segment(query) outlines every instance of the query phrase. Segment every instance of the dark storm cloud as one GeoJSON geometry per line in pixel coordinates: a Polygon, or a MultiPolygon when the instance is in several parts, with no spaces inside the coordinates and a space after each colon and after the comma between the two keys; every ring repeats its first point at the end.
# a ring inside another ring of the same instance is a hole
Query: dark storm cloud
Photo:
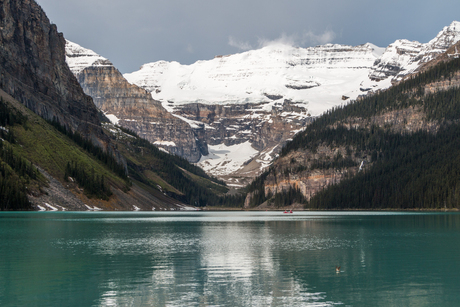
{"type": "Polygon", "coordinates": [[[109,59],[123,72],[130,72],[138,69],[142,64],[160,60],[173,60],[188,64],[204,59],[208,59],[220,54],[228,54],[259,47],[273,40],[281,40],[304,47],[332,42],[353,45],[370,42],[383,47],[401,38],[426,42],[433,38],[443,27],[448,25],[454,20],[460,20],[460,2],[456,0],[431,1],[399,0],[378,1],[350,0],[288,0],[284,1],[264,0],[207,1],[175,0],[160,1],[148,0],[38,0],[52,22],[57,24],[58,28],[66,38],[94,51],[109,59]]]}

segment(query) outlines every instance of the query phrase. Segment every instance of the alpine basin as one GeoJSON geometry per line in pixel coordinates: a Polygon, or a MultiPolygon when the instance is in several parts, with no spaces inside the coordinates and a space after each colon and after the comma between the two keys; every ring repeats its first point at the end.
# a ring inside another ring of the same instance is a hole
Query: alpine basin
{"type": "Polygon", "coordinates": [[[106,213],[33,212],[29,213],[0,213],[0,306],[333,306],[454,306],[460,301],[458,272],[460,272],[460,213],[336,212],[296,212],[287,215],[280,212],[106,213]],[[341,266],[340,272],[336,274],[336,266],[341,266]]]}

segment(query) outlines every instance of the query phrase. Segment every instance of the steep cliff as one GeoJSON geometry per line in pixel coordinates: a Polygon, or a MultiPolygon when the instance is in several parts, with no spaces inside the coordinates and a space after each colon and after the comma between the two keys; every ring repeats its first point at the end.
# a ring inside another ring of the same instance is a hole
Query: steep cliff
{"type": "Polygon", "coordinates": [[[151,97],[150,93],[135,85],[130,84],[114,66],[111,62],[91,51],[67,40],[66,45],[67,63],[78,80],[86,94],[92,97],[97,107],[104,111],[108,117],[120,126],[130,129],[157,146],[162,147],[172,153],[185,158],[192,162],[196,162],[200,159],[202,154],[207,154],[207,144],[200,136],[200,129],[194,129],[184,121],[172,115],[164,109],[162,105],[151,97]]]}
{"type": "Polygon", "coordinates": [[[0,85],[3,90],[44,118],[50,120],[54,118],[71,129],[92,137],[94,142],[98,142],[102,147],[107,141],[103,134],[97,115],[97,111],[90,97],[84,94],[81,88],[65,62],[65,41],[62,34],[58,32],[56,25],[51,25],[46,15],[38,4],[32,0],[1,0],[0,12],[0,85]]]}

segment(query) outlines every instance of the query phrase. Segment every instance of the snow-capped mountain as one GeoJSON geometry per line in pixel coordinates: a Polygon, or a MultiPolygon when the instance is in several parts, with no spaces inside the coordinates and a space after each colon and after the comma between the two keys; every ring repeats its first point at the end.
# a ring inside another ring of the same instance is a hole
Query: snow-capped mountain
{"type": "MultiPolygon", "coordinates": [[[[386,48],[381,48],[369,43],[357,46],[327,44],[322,46],[302,48],[279,44],[272,44],[259,49],[237,54],[216,57],[207,61],[199,61],[191,65],[162,61],[146,64],[138,71],[123,75],[129,82],[150,92],[155,101],[160,101],[164,108],[189,124],[203,144],[208,144],[209,155],[201,157],[199,164],[209,172],[239,185],[242,179],[252,177],[269,164],[284,143],[316,116],[332,108],[364,95],[389,87],[444,52],[451,46],[460,40],[460,22],[454,22],[449,26],[444,28],[434,39],[427,43],[404,40],[397,40],[386,48]]],[[[87,52],[86,60],[68,59],[68,63],[76,71],[93,60],[91,66],[104,65],[104,62],[87,52]]],[[[164,135],[162,142],[168,142],[168,136],[164,135]]]]}
{"type": "Polygon", "coordinates": [[[151,92],[154,99],[160,100],[169,111],[175,106],[193,103],[208,104],[238,104],[271,102],[269,109],[276,103],[281,103],[287,100],[302,103],[311,115],[318,115],[335,105],[343,103],[342,95],[354,98],[364,93],[359,88],[389,87],[390,83],[379,83],[368,78],[375,62],[384,53],[384,49],[368,44],[354,47],[341,45],[327,45],[310,48],[301,48],[280,44],[275,44],[263,48],[229,56],[218,56],[209,61],[200,61],[190,65],[182,65],[176,62],[166,62],[162,61],[143,65],[139,71],[123,75],[127,80],[151,92]]]}
{"type": "Polygon", "coordinates": [[[376,80],[384,80],[390,78],[395,81],[399,81],[405,76],[414,72],[424,64],[434,59],[439,55],[443,53],[450,47],[460,40],[460,22],[454,21],[451,25],[446,27],[433,39],[429,43],[424,44],[414,41],[402,40],[398,40],[388,46],[382,56],[375,63],[374,71],[370,74],[370,78],[376,80]]]}
{"type": "Polygon", "coordinates": [[[99,55],[93,51],[89,49],[84,48],[77,44],[70,41],[66,40],[65,51],[66,49],[66,61],[73,74],[76,75],[80,74],[85,68],[92,67],[112,67],[113,65],[109,60],[99,55]]]}
{"type": "Polygon", "coordinates": [[[281,102],[288,100],[302,103],[311,115],[319,115],[333,106],[343,103],[342,96],[354,99],[368,90],[383,89],[389,87],[392,81],[398,81],[405,75],[412,73],[421,65],[431,60],[460,40],[460,22],[453,22],[450,26],[446,27],[432,40],[425,44],[413,41],[399,40],[385,48],[380,48],[369,43],[355,47],[342,45],[326,45],[308,48],[301,48],[280,44],[274,44],[260,49],[227,56],[218,56],[208,61],[199,61],[190,65],[182,65],[177,62],[160,61],[143,65],[139,71],[123,75],[128,81],[147,90],[169,110],[176,106],[192,103],[209,104],[233,104],[256,103],[271,101],[281,102]]]}

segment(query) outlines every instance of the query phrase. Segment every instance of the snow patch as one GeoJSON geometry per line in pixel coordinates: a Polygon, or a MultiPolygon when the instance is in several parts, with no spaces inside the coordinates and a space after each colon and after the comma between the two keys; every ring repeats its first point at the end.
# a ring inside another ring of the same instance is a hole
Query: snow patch
{"type": "Polygon", "coordinates": [[[86,211],[101,211],[104,210],[95,206],[92,207],[85,204],[85,206],[86,206],[88,210],[86,211]]]}
{"type": "Polygon", "coordinates": [[[112,124],[117,125],[118,125],[119,119],[118,117],[117,119],[117,116],[113,114],[105,114],[105,116],[109,119],[112,124]]]}
{"type": "Polygon", "coordinates": [[[197,164],[197,165],[201,167],[206,171],[214,175],[226,175],[234,172],[242,168],[246,162],[254,157],[258,154],[257,150],[253,148],[250,142],[248,141],[236,145],[226,146],[225,144],[213,145],[208,145],[209,155],[203,156],[197,164]]]}
{"type": "Polygon", "coordinates": [[[158,147],[159,150],[165,153],[170,154],[170,152],[169,152],[163,148],[162,147],[158,147]]]}
{"type": "Polygon", "coordinates": [[[59,211],[59,209],[47,203],[45,203],[43,204],[52,210],[50,211],[59,211]]]}
{"type": "Polygon", "coordinates": [[[176,204],[180,209],[182,211],[198,211],[198,209],[194,207],[185,205],[177,204],[176,204]]]}
{"type": "Polygon", "coordinates": [[[155,141],[154,144],[157,145],[161,146],[176,147],[176,146],[175,142],[171,141],[155,141]]]}

